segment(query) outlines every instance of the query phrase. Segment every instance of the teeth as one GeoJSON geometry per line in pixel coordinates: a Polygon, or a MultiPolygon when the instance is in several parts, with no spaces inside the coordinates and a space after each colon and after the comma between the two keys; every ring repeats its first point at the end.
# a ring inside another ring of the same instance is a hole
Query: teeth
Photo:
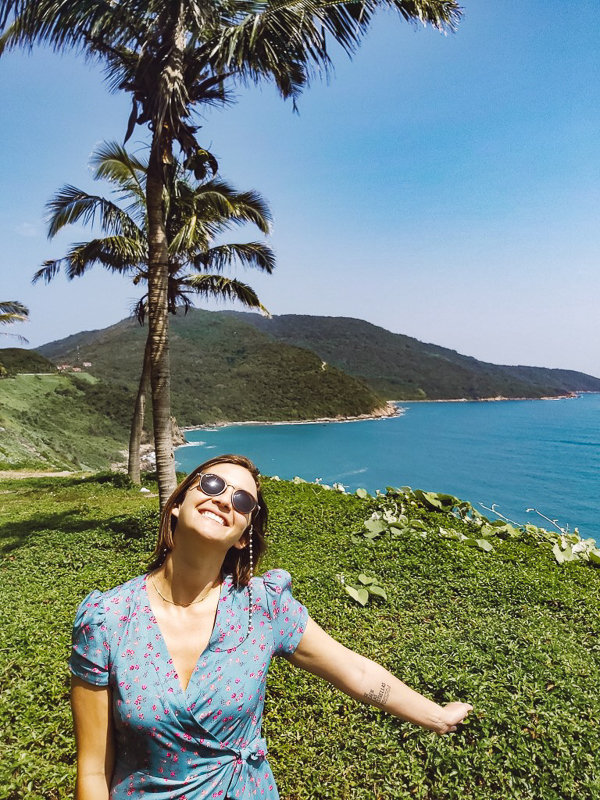
{"type": "Polygon", "coordinates": [[[208,510],[201,510],[200,512],[201,514],[206,516],[222,525],[224,525],[225,524],[223,519],[219,516],[208,510]]]}

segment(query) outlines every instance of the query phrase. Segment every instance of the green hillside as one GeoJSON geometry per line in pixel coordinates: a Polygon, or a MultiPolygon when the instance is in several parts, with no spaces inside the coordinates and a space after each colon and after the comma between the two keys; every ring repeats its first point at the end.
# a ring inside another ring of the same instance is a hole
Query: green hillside
{"type": "Polygon", "coordinates": [[[132,390],[116,385],[109,386],[84,373],[77,375],[20,375],[0,380],[0,469],[36,468],[93,469],[104,467],[121,458],[119,454],[127,445],[129,424],[134,400],[132,390]]]}
{"type": "MultiPolygon", "coordinates": [[[[383,405],[383,400],[361,381],[331,366],[323,367],[322,360],[310,351],[275,341],[242,318],[192,309],[186,316],[172,316],[170,342],[172,381],[172,409],[179,425],[188,426],[225,421],[311,419],[321,417],[352,416],[370,413],[383,405]]],[[[108,382],[117,381],[134,388],[139,378],[147,329],[128,319],[101,331],[87,332],[39,347],[37,351],[53,361],[77,365],[88,361],[91,365],[86,371],[108,382]]]]}
{"type": "Polygon", "coordinates": [[[229,316],[244,320],[278,341],[310,349],[326,362],[367,382],[374,391],[387,398],[398,400],[425,399],[477,399],[489,397],[529,397],[555,396],[578,391],[600,391],[600,379],[574,371],[518,366],[504,366],[487,363],[436,345],[423,343],[411,337],[393,333],[365,321],[351,318],[286,315],[266,319],[254,314],[235,312],[224,312],[229,316]]]}
{"type": "Polygon", "coordinates": [[[56,366],[50,361],[35,351],[22,348],[5,348],[0,350],[0,375],[5,374],[4,369],[9,375],[22,373],[31,374],[52,373],[56,372],[56,366]]]}

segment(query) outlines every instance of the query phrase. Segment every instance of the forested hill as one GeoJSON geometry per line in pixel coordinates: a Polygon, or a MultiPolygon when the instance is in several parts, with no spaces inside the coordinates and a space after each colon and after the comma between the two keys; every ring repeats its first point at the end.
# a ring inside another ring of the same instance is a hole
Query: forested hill
{"type": "Polygon", "coordinates": [[[600,379],[575,371],[519,366],[504,366],[487,363],[434,344],[427,344],[409,336],[393,333],[365,321],[351,318],[296,315],[284,315],[266,319],[255,314],[235,312],[222,312],[228,316],[249,322],[278,341],[313,350],[324,361],[366,381],[375,392],[389,399],[401,400],[420,399],[476,399],[490,397],[537,397],[554,396],[581,391],[600,392],[600,379]]]}
{"type": "MultiPolygon", "coordinates": [[[[322,362],[314,352],[277,341],[251,324],[246,318],[192,309],[187,315],[170,317],[171,333],[172,411],[179,425],[187,426],[222,421],[311,419],[322,417],[353,416],[372,413],[385,404],[364,382],[322,362]]],[[[57,364],[67,364],[78,367],[108,383],[134,388],[139,380],[147,331],[130,318],[103,330],[85,332],[39,347],[37,351],[57,364]]]]}
{"type": "Polygon", "coordinates": [[[32,350],[27,350],[23,348],[15,348],[13,347],[0,349],[0,377],[7,375],[21,374],[25,373],[30,374],[37,374],[52,373],[56,372],[56,366],[46,358],[32,350]]]}

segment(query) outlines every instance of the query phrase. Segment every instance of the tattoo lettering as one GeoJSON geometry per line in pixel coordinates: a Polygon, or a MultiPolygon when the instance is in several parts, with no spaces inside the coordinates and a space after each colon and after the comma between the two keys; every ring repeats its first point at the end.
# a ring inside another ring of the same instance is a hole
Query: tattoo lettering
{"type": "Polygon", "coordinates": [[[387,702],[389,697],[390,689],[390,684],[382,683],[377,694],[372,688],[369,692],[364,694],[365,699],[370,702],[377,705],[384,706],[387,702]]]}

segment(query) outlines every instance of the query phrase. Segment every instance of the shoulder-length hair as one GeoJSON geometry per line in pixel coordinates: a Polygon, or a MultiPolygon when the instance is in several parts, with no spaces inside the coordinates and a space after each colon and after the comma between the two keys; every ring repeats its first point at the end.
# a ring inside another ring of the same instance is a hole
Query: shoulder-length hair
{"type": "MultiPolygon", "coordinates": [[[[252,461],[244,456],[233,454],[225,454],[208,460],[197,467],[176,487],[163,508],[161,515],[158,537],[148,570],[150,572],[162,565],[168,553],[173,547],[174,537],[176,533],[177,518],[172,512],[174,507],[180,505],[187,491],[197,483],[198,475],[218,464],[232,464],[240,466],[248,470],[254,479],[257,491],[258,509],[253,512],[251,522],[244,535],[248,540],[248,531],[251,530],[254,567],[255,570],[266,548],[265,540],[268,517],[268,510],[262,493],[259,471],[252,461]]],[[[237,586],[247,586],[251,577],[250,548],[247,546],[242,549],[231,547],[226,554],[222,567],[223,573],[232,575],[237,586]]]]}

